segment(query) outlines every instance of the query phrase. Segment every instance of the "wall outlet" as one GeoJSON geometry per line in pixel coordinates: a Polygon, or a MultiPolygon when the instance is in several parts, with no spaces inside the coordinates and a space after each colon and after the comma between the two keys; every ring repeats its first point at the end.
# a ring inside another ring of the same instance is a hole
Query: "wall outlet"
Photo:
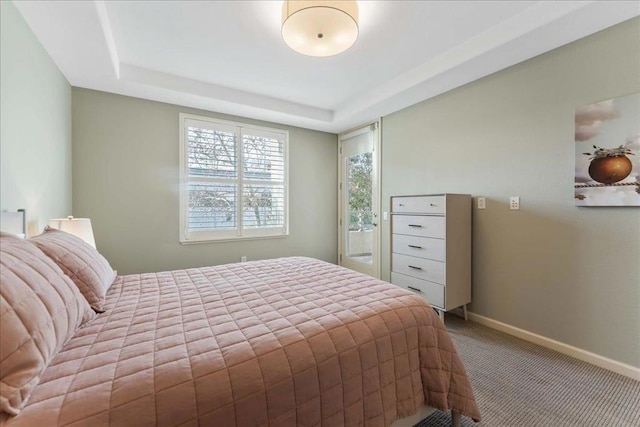
{"type": "Polygon", "coordinates": [[[245,256],[241,256],[240,258],[240,262],[247,262],[247,257],[245,256]]]}
{"type": "Polygon", "coordinates": [[[477,200],[477,205],[478,209],[486,209],[486,198],[484,197],[478,197],[477,200]]]}
{"type": "Polygon", "coordinates": [[[513,210],[519,210],[520,208],[520,198],[516,196],[512,196],[511,198],[510,196],[510,209],[513,210]]]}

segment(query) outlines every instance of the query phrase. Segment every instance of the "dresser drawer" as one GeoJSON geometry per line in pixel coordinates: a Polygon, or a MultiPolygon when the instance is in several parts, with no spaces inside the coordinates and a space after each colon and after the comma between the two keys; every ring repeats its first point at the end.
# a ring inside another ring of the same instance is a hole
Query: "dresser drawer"
{"type": "Polygon", "coordinates": [[[428,280],[436,283],[445,284],[445,264],[441,262],[396,253],[392,253],[392,271],[420,279],[428,280]]]}
{"type": "Polygon", "coordinates": [[[391,282],[398,286],[409,290],[423,297],[433,306],[444,309],[445,307],[445,287],[439,284],[415,278],[401,274],[395,273],[391,273],[391,282]]]}
{"type": "Polygon", "coordinates": [[[416,197],[392,197],[392,213],[413,213],[436,214],[445,214],[445,196],[418,196],[416,197]]]}
{"type": "Polygon", "coordinates": [[[420,237],[407,235],[393,234],[392,237],[392,252],[422,258],[430,259],[440,261],[445,261],[445,240],[433,238],[420,237]]]}
{"type": "Polygon", "coordinates": [[[422,237],[445,238],[446,230],[446,218],[437,216],[425,216],[403,215],[392,215],[392,232],[395,234],[400,234],[417,236],[422,237]]]}

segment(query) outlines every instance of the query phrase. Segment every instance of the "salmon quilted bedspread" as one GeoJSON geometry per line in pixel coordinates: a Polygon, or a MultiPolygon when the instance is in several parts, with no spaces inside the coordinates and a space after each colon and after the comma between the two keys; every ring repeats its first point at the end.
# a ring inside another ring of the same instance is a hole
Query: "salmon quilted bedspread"
{"type": "Polygon", "coordinates": [[[424,404],[443,410],[454,409],[477,420],[480,416],[466,372],[440,319],[423,299],[393,285],[347,269],[314,259],[295,257],[184,270],[117,277],[107,296],[106,311],[77,332],[50,364],[21,414],[2,423],[8,426],[184,426],[189,425],[216,426],[387,426],[400,417],[410,416],[424,404]]]}

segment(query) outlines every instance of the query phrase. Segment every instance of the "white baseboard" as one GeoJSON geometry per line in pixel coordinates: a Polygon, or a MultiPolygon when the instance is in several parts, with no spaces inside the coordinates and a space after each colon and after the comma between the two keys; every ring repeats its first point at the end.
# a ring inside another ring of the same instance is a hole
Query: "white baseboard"
{"type": "Polygon", "coordinates": [[[575,358],[631,378],[640,382],[640,368],[636,367],[575,347],[507,324],[472,312],[468,312],[468,318],[478,323],[503,332],[532,343],[537,344],[575,358]]]}

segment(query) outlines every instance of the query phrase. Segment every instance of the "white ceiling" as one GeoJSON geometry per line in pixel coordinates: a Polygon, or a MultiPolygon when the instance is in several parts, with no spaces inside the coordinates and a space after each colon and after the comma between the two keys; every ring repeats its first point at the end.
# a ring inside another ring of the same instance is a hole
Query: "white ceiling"
{"type": "Polygon", "coordinates": [[[640,14],[640,1],[360,1],[360,35],[354,46],[340,55],[326,58],[307,57],[290,50],[280,38],[281,1],[15,1],[17,7],[71,85],[326,131],[339,132],[447,91],[640,14]]]}

